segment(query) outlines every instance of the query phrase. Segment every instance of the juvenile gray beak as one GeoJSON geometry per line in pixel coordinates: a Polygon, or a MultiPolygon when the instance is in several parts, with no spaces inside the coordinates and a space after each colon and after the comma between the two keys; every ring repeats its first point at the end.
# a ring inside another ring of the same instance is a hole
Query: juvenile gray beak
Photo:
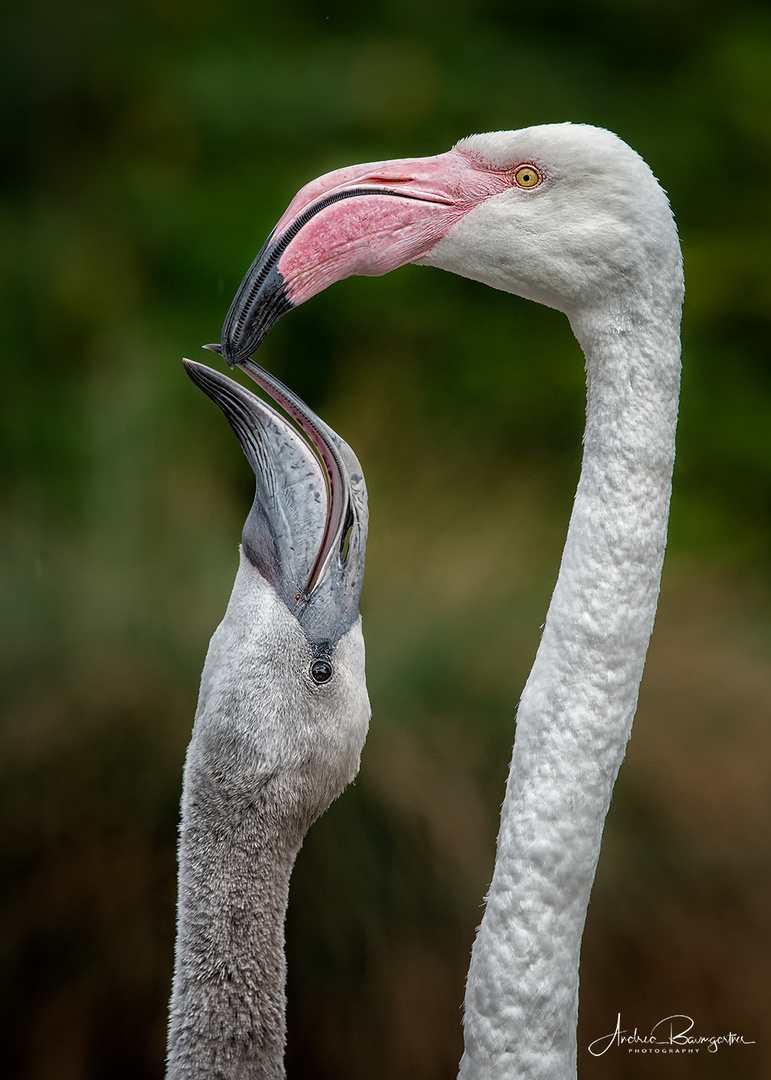
{"type": "Polygon", "coordinates": [[[366,486],[360,464],[349,446],[287,387],[250,360],[241,365],[299,425],[306,438],[271,406],[230,378],[206,366],[187,359],[183,361],[188,375],[223,411],[238,439],[256,477],[255,499],[242,532],[243,551],[299,621],[311,641],[334,644],[358,618],[365,557],[368,519],[366,486]]]}

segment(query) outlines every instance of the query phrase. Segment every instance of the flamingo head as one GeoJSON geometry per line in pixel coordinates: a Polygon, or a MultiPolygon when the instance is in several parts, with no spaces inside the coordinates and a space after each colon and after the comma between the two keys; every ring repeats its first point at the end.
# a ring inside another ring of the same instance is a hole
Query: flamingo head
{"type": "Polygon", "coordinates": [[[281,315],[337,281],[352,275],[379,276],[409,262],[436,266],[564,311],[570,316],[588,306],[613,306],[619,295],[651,291],[658,266],[676,263],[660,250],[677,242],[667,199],[643,159],[609,131],[584,125],[556,124],[468,137],[438,156],[349,166],[329,173],[304,186],[289,205],[244,278],[226,318],[220,346],[214,346],[232,367],[253,353],[281,315]]]}

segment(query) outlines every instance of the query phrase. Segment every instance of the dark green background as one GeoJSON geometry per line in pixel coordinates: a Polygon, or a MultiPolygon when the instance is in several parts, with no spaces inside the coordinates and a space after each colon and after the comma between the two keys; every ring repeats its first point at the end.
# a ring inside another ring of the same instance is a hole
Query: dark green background
{"type": "MultiPolygon", "coordinates": [[[[174,921],[175,844],[181,771],[206,644],[225,607],[253,482],[223,416],[185,377],[179,360],[214,339],[244,270],[295,190],[314,175],[353,162],[442,152],[467,133],[569,119],[610,127],[643,154],[671,195],[685,252],[684,381],[670,542],[660,608],[632,741],[614,798],[584,942],[579,1040],[584,1078],[758,1078],[770,1075],[771,596],[768,583],[771,528],[771,10],[761,1],[589,0],[519,4],[493,0],[384,0],[358,5],[249,3],[244,0],[5,0],[2,17],[2,201],[0,205],[2,655],[0,971],[4,1036],[1,1072],[11,1080],[147,1079],[161,1076],[174,921]],[[585,1046],[615,1027],[617,1013],[642,1032],[670,1013],[688,1013],[700,1034],[741,1033],[757,1045],[652,1061],[617,1051],[591,1060],[585,1046]]],[[[355,446],[369,481],[372,516],[363,607],[373,721],[359,780],[313,830],[296,868],[289,922],[290,1076],[304,1080],[450,1080],[458,1060],[464,970],[490,872],[517,699],[532,661],[558,564],[580,460],[583,401],[582,359],[563,316],[433,270],[406,268],[384,279],[344,281],[282,320],[259,355],[355,446]]]]}

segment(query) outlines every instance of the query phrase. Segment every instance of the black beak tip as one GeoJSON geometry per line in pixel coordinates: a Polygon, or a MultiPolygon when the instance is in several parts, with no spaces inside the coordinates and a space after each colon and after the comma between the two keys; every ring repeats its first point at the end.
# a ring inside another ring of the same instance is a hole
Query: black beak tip
{"type": "Polygon", "coordinates": [[[263,250],[242,282],[228,312],[223,326],[220,346],[206,346],[219,352],[231,368],[248,359],[261,345],[279,318],[294,306],[288,297],[284,278],[272,261],[263,267],[265,252],[263,250]]]}
{"type": "Polygon", "coordinates": [[[214,343],[202,345],[202,348],[213,352],[223,357],[228,365],[231,369],[248,357],[249,353],[232,346],[226,342],[220,344],[214,343]]]}
{"type": "Polygon", "coordinates": [[[202,345],[202,348],[213,352],[223,357],[231,370],[241,357],[223,344],[213,343],[202,345]]]}

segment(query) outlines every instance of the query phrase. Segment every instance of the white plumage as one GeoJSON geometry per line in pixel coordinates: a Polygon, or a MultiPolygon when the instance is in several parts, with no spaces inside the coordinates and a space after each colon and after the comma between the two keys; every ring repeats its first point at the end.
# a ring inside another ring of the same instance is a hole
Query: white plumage
{"type": "Polygon", "coordinates": [[[280,315],[348,274],[382,274],[408,261],[437,266],[565,312],[586,357],[587,409],[583,464],[562,562],[537,656],[519,706],[513,758],[502,813],[494,876],[473,951],[467,987],[460,1080],[570,1080],[575,1074],[580,943],[611,793],[629,736],[655,611],[666,539],[679,385],[679,327],[683,288],[679,242],[666,196],[641,158],[613,134],[594,127],[560,124],[469,137],[438,157],[350,166],[313,181],[297,194],[244,280],[224,324],[221,351],[230,362],[244,364],[280,315]]]}

